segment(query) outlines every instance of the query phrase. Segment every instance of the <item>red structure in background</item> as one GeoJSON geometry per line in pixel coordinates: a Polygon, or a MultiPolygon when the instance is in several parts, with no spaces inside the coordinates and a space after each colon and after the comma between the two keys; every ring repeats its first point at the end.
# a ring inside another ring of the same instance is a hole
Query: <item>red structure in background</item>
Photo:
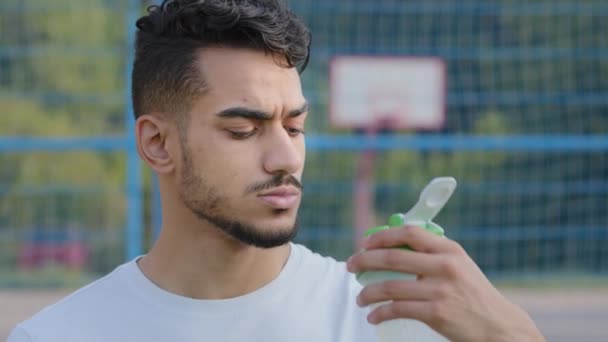
{"type": "Polygon", "coordinates": [[[89,254],[89,250],[82,235],[79,232],[71,230],[46,230],[41,229],[28,232],[19,247],[18,256],[18,265],[20,269],[34,269],[43,267],[49,264],[55,264],[78,270],[82,269],[88,260],[89,254]]]}

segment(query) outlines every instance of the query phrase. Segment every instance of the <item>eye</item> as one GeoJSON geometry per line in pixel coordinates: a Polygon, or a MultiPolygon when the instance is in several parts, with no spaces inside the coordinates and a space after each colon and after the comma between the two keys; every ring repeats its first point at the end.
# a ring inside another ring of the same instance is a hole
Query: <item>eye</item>
{"type": "Polygon", "coordinates": [[[257,128],[254,128],[254,129],[247,131],[234,131],[228,130],[233,139],[240,140],[246,139],[252,136],[257,132],[257,128]]]}
{"type": "Polygon", "coordinates": [[[301,129],[290,127],[286,127],[286,130],[290,136],[295,137],[301,134],[305,134],[305,131],[301,129]]]}

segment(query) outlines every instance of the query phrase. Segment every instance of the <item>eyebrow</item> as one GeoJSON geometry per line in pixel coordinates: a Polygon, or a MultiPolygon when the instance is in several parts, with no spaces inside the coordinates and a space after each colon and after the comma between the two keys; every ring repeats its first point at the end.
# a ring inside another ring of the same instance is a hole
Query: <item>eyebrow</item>
{"type": "MultiPolygon", "coordinates": [[[[262,111],[248,108],[244,107],[233,107],[221,111],[216,115],[222,118],[241,118],[257,120],[268,120],[272,119],[273,115],[269,113],[262,111]]],[[[308,111],[310,105],[306,102],[304,105],[297,109],[288,112],[287,116],[291,118],[296,117],[308,111]]]]}

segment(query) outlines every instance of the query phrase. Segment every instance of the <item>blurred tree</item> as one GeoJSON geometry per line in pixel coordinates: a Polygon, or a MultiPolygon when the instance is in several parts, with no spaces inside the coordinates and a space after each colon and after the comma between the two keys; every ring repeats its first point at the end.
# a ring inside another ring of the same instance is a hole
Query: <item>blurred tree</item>
{"type": "MultiPolygon", "coordinates": [[[[0,136],[37,136],[56,137],[119,134],[124,134],[125,68],[126,52],[125,31],[125,2],[104,0],[58,0],[51,3],[45,0],[7,1],[0,3],[0,136]]],[[[92,152],[14,153],[0,155],[0,220],[4,225],[28,228],[40,224],[64,225],[77,223],[81,226],[91,228],[121,228],[124,224],[125,198],[121,190],[125,179],[124,155],[117,153],[100,153],[92,152]]]]}

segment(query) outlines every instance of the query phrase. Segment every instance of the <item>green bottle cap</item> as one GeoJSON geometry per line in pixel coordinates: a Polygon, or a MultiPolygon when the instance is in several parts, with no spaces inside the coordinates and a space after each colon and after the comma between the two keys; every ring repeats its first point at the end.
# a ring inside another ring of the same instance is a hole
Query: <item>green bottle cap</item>
{"type": "Polygon", "coordinates": [[[369,229],[363,234],[367,237],[368,237],[378,232],[389,229],[390,227],[387,225],[383,225],[381,226],[377,226],[369,229]]]}
{"type": "MultiPolygon", "coordinates": [[[[368,237],[378,232],[397,227],[401,227],[407,224],[411,225],[418,226],[438,236],[444,236],[444,229],[440,226],[433,222],[427,221],[405,222],[405,215],[401,213],[396,213],[389,216],[389,225],[383,225],[374,227],[369,229],[364,233],[365,237],[368,237]]],[[[403,246],[399,248],[407,250],[413,250],[407,246],[403,246]]]]}
{"type": "Polygon", "coordinates": [[[405,221],[405,215],[401,213],[395,213],[390,216],[389,219],[388,223],[390,227],[395,227],[404,226],[406,222],[405,221]]]}

